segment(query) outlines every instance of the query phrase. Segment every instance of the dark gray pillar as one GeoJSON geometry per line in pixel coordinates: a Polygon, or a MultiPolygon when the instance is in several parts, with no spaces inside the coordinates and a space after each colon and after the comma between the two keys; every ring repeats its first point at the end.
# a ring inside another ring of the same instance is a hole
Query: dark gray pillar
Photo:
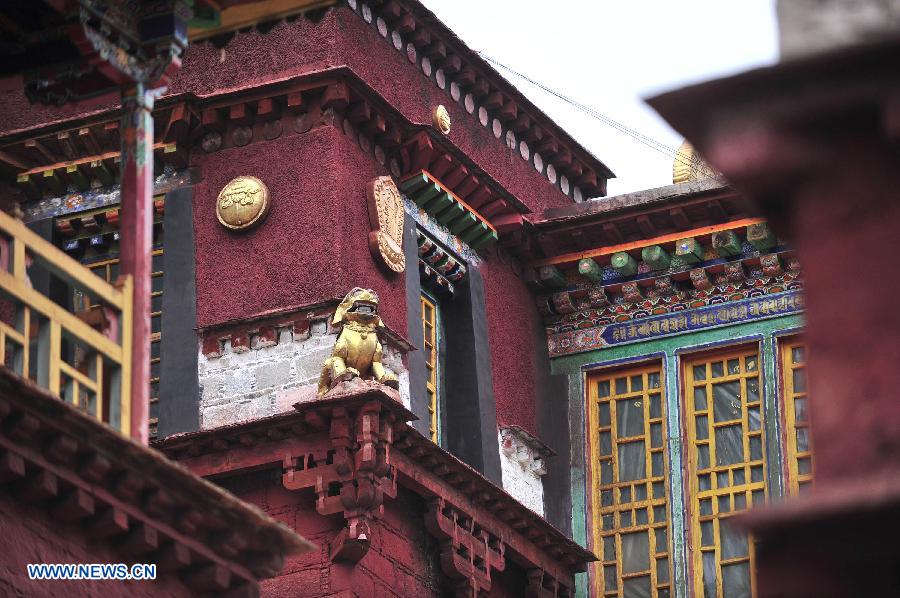
{"type": "Polygon", "coordinates": [[[404,235],[403,246],[406,263],[405,277],[407,312],[407,337],[416,350],[407,353],[407,365],[409,373],[409,388],[411,404],[411,410],[419,419],[413,423],[414,428],[427,437],[429,433],[429,419],[426,386],[426,373],[421,299],[421,285],[418,262],[418,247],[416,237],[416,225],[414,219],[407,213],[404,220],[404,235]]]}
{"type": "Polygon", "coordinates": [[[193,189],[187,187],[174,190],[166,194],[164,221],[164,282],[162,303],[160,394],[158,408],[158,439],[177,433],[199,430],[198,336],[196,330],[196,286],[192,203],[193,189]]]}
{"type": "Polygon", "coordinates": [[[497,436],[496,409],[493,388],[483,281],[480,271],[468,265],[469,274],[465,282],[457,286],[456,296],[450,301],[442,302],[446,354],[445,361],[443,417],[445,445],[448,450],[502,487],[502,478],[497,436]]]}
{"type": "Polygon", "coordinates": [[[555,456],[549,458],[546,464],[547,472],[543,477],[545,519],[571,537],[571,481],[569,457],[571,444],[569,431],[568,378],[564,375],[552,375],[548,346],[546,342],[546,332],[542,325],[540,316],[535,313],[533,328],[533,333],[539,341],[537,350],[533,356],[535,373],[536,431],[540,440],[556,452],[555,456]]]}
{"type": "Polygon", "coordinates": [[[544,516],[553,525],[570,537],[572,536],[571,513],[571,481],[569,457],[570,453],[568,394],[568,378],[564,375],[549,375],[549,359],[544,370],[538,369],[536,398],[537,404],[537,432],[541,440],[555,451],[556,455],[548,459],[546,465],[547,471],[542,480],[544,492],[544,516]]]}

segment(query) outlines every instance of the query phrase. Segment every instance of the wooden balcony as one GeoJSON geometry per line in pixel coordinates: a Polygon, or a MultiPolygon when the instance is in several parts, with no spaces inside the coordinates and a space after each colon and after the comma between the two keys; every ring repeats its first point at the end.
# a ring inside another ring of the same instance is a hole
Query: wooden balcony
{"type": "Polygon", "coordinates": [[[49,390],[52,394],[114,428],[126,436],[131,436],[132,277],[122,275],[114,286],[106,283],[85,267],[31,231],[21,221],[0,212],[0,362],[3,366],[49,390]]]}

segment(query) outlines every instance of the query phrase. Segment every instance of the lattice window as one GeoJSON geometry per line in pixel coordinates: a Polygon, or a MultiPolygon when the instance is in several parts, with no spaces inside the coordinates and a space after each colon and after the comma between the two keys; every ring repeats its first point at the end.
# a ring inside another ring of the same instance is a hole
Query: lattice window
{"type": "MultiPolygon", "coordinates": [[[[161,364],[161,337],[162,315],[163,275],[163,248],[157,248],[152,251],[151,296],[151,344],[150,401],[151,407],[159,403],[159,387],[161,364]]],[[[85,266],[106,281],[114,283],[119,274],[119,258],[115,257],[96,262],[86,263],[85,266]]],[[[149,423],[151,436],[156,436],[156,429],[158,425],[158,417],[151,417],[149,423]]],[[[92,307],[85,305],[85,309],[92,307]]]]}
{"type": "Polygon", "coordinates": [[[734,598],[755,596],[755,559],[753,543],[747,535],[726,522],[733,513],[766,501],[766,474],[760,379],[759,352],[750,348],[727,354],[690,361],[685,364],[685,380],[689,462],[691,547],[696,590],[707,598],[734,598]]]}
{"type": "Polygon", "coordinates": [[[795,494],[807,492],[811,486],[813,475],[811,436],[809,424],[809,407],[807,391],[806,362],[806,347],[803,342],[794,340],[784,343],[781,348],[783,380],[787,470],[787,478],[790,491],[795,494]]]}
{"type": "Polygon", "coordinates": [[[431,438],[435,443],[439,442],[439,393],[438,389],[439,381],[439,327],[438,306],[437,302],[423,292],[421,300],[425,363],[426,369],[426,394],[429,416],[429,430],[431,438]]]}
{"type": "Polygon", "coordinates": [[[669,552],[669,526],[665,415],[665,403],[661,383],[661,371],[659,364],[638,369],[593,375],[589,380],[589,426],[591,437],[594,550],[602,558],[592,595],[627,598],[641,596],[668,598],[672,592],[669,552]]]}
{"type": "MultiPolygon", "coordinates": [[[[119,276],[119,236],[118,219],[109,218],[111,213],[118,214],[118,207],[83,212],[92,218],[93,227],[89,229],[79,225],[64,227],[57,226],[68,230],[59,241],[68,252],[72,243],[77,248],[69,253],[105,281],[113,284],[119,276]]],[[[151,253],[151,351],[150,374],[150,412],[149,425],[151,437],[155,437],[159,419],[155,415],[158,407],[161,366],[161,346],[163,273],[163,251],[164,235],[161,210],[157,209],[154,215],[153,242],[154,248],[151,253]]],[[[76,291],[74,298],[74,309],[79,310],[90,310],[97,307],[76,291]]],[[[153,204],[160,209],[164,196],[156,196],[153,204]]],[[[61,217],[62,222],[71,221],[72,217],[61,217]]],[[[88,219],[79,215],[78,222],[88,219]]]]}

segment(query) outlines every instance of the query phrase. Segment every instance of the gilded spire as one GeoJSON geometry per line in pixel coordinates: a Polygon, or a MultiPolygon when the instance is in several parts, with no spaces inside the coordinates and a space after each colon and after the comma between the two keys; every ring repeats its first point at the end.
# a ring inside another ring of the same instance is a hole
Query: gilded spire
{"type": "Polygon", "coordinates": [[[703,180],[716,177],[717,173],[704,161],[688,141],[684,140],[680,147],[678,148],[673,165],[673,183],[681,183],[691,181],[703,180]]]}

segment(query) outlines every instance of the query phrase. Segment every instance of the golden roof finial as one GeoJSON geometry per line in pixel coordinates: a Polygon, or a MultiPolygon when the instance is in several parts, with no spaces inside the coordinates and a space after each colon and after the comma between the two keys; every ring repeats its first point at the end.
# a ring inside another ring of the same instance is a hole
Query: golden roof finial
{"type": "Polygon", "coordinates": [[[715,171],[702,159],[691,144],[685,139],[677,151],[673,165],[673,183],[681,183],[691,181],[705,180],[717,176],[715,171]]]}

